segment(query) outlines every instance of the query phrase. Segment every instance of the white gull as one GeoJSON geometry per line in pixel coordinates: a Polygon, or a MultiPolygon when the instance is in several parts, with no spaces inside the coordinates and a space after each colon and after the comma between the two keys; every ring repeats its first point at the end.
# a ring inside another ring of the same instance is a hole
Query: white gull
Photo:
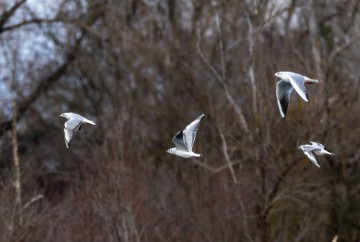
{"type": "Polygon", "coordinates": [[[307,144],[299,146],[298,149],[301,149],[308,158],[318,167],[320,167],[319,163],[316,157],[316,155],[329,155],[333,156],[336,154],[330,153],[330,152],[326,150],[325,146],[321,144],[316,142],[310,141],[311,144],[307,144]]]}
{"type": "Polygon", "coordinates": [[[67,148],[69,148],[71,144],[71,143],[75,136],[77,131],[80,130],[83,123],[88,123],[93,125],[97,125],[93,121],[89,120],[82,116],[81,115],[69,112],[65,112],[67,113],[62,113],[60,116],[65,118],[69,120],[66,123],[65,121],[64,127],[65,143],[67,148]]]}
{"type": "Polygon", "coordinates": [[[289,103],[290,99],[291,92],[295,89],[302,99],[308,102],[308,95],[305,87],[305,83],[308,84],[318,83],[318,80],[312,79],[308,77],[296,73],[290,72],[278,72],[274,75],[279,78],[276,87],[276,93],[277,101],[280,113],[283,118],[285,118],[289,103]]]}
{"type": "Polygon", "coordinates": [[[203,155],[201,154],[194,153],[192,150],[196,136],[196,133],[205,114],[202,114],[188,125],[187,125],[185,129],[180,131],[172,138],[172,142],[177,146],[166,151],[168,152],[168,153],[179,156],[184,158],[197,157],[203,157],[203,155]]]}

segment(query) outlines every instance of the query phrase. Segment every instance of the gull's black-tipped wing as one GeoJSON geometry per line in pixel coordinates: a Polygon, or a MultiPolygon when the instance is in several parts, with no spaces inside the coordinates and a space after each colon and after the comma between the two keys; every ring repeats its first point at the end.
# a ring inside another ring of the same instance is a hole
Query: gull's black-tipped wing
{"type": "Polygon", "coordinates": [[[172,139],[172,141],[175,145],[178,150],[188,151],[188,149],[185,143],[183,131],[179,131],[172,139]]]}
{"type": "Polygon", "coordinates": [[[291,84],[281,80],[280,79],[277,83],[276,88],[276,94],[278,106],[282,118],[285,118],[288,107],[290,100],[290,96],[293,89],[293,87],[291,84]]]}

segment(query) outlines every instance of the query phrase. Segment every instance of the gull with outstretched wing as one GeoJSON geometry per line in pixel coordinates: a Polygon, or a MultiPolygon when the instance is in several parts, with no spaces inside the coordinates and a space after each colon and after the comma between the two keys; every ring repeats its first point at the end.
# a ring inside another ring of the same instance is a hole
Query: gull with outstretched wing
{"type": "Polygon", "coordinates": [[[69,148],[75,136],[77,131],[80,130],[83,123],[88,123],[93,125],[97,125],[93,121],[89,120],[82,116],[74,113],[68,112],[64,113],[63,112],[60,116],[65,118],[69,120],[64,124],[64,129],[65,143],[67,148],[69,148]]]}
{"type": "Polygon", "coordinates": [[[304,101],[308,102],[308,96],[307,91],[304,84],[309,84],[318,83],[318,80],[312,79],[302,75],[296,73],[290,72],[278,72],[274,75],[279,78],[276,87],[276,93],[277,101],[280,113],[283,119],[285,118],[288,107],[290,100],[290,95],[295,88],[296,91],[304,101]]]}
{"type": "Polygon", "coordinates": [[[325,146],[317,142],[310,141],[311,144],[307,144],[299,146],[298,149],[302,150],[307,157],[318,167],[320,168],[320,165],[317,159],[316,155],[329,155],[333,156],[336,154],[330,153],[330,152],[326,150],[325,146]]]}
{"type": "Polygon", "coordinates": [[[184,158],[197,157],[203,157],[203,155],[201,154],[194,153],[192,150],[196,136],[196,133],[200,125],[203,118],[204,118],[205,114],[202,114],[192,122],[188,125],[187,125],[185,129],[180,131],[172,138],[172,142],[177,146],[166,151],[168,152],[168,153],[179,156],[184,158]]]}

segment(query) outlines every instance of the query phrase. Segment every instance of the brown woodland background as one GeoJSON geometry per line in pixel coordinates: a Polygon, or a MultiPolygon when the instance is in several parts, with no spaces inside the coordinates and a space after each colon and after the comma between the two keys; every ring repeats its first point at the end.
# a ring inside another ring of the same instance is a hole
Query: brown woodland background
{"type": "Polygon", "coordinates": [[[0,168],[0,241],[209,241],[244,241],[255,242],[278,241],[331,241],[338,234],[338,241],[360,241],[360,96],[360,0],[308,0],[227,0],[60,0],[56,1],[16,0],[0,0],[0,168]],[[319,80],[319,85],[308,85],[310,103],[306,103],[294,92],[286,119],[281,119],[275,96],[276,79],[273,74],[278,71],[293,71],[319,80]],[[167,154],[166,149],[173,147],[171,137],[202,113],[207,114],[198,132],[194,150],[204,155],[204,159],[185,159],[167,154]],[[69,150],[64,145],[63,128],[65,120],[58,115],[70,110],[97,122],[96,126],[84,125],[69,150]],[[335,157],[319,157],[321,168],[315,167],[297,147],[312,140],[325,144],[335,157]],[[16,102],[18,151],[21,175],[21,200],[16,200],[16,181],[12,140],[12,101],[16,102]]]}

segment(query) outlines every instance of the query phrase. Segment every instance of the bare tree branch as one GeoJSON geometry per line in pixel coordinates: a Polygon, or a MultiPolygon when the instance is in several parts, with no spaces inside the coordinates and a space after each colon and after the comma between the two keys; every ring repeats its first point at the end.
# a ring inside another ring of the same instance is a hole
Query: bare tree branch
{"type": "Polygon", "coordinates": [[[45,197],[41,194],[38,195],[34,197],[33,197],[23,205],[22,210],[24,210],[34,203],[43,198],[45,197]]]}
{"type": "Polygon", "coordinates": [[[344,51],[350,47],[359,40],[360,40],[360,35],[357,35],[347,42],[340,46],[337,46],[333,51],[330,56],[330,66],[331,66],[336,58],[344,51]]]}
{"type": "Polygon", "coordinates": [[[338,235],[334,236],[334,237],[332,241],[333,242],[337,242],[338,238],[338,235]]]}
{"type": "Polygon", "coordinates": [[[225,97],[226,97],[230,104],[234,109],[236,114],[237,114],[241,124],[244,130],[248,136],[250,141],[252,142],[253,141],[253,137],[249,128],[246,120],[242,110],[241,106],[237,104],[233,98],[230,93],[227,85],[225,81],[222,77],[209,61],[204,55],[200,47],[201,39],[200,31],[198,26],[198,30],[197,32],[198,36],[197,47],[197,51],[199,54],[202,60],[209,68],[216,78],[217,82],[224,90],[225,97]]]}
{"type": "MultiPolygon", "coordinates": [[[[43,93],[51,87],[61,76],[65,74],[68,66],[75,60],[76,54],[79,48],[80,43],[83,37],[82,37],[77,40],[76,44],[70,52],[67,57],[65,62],[54,72],[50,75],[41,80],[37,87],[25,100],[21,100],[17,106],[16,112],[18,115],[18,120],[21,120],[23,116],[30,107],[41,95],[43,93]]],[[[0,123],[0,137],[11,128],[11,120],[0,123]]]]}
{"type": "Polygon", "coordinates": [[[215,174],[224,171],[226,169],[228,169],[233,166],[237,165],[241,163],[241,161],[236,161],[228,163],[230,164],[221,165],[223,166],[213,167],[203,162],[201,162],[196,159],[192,159],[192,162],[197,165],[215,174]]]}
{"type": "Polygon", "coordinates": [[[13,5],[8,11],[4,12],[2,16],[0,18],[0,33],[3,32],[3,28],[6,23],[15,12],[18,8],[26,2],[26,0],[21,0],[13,5]]]}
{"type": "Polygon", "coordinates": [[[238,184],[238,181],[235,175],[234,170],[231,164],[233,163],[230,160],[230,158],[227,149],[227,143],[224,134],[220,128],[218,127],[217,127],[222,141],[223,151],[224,156],[230,170],[231,175],[233,180],[235,184],[238,184]]]}
{"type": "Polygon", "coordinates": [[[226,72],[224,51],[223,38],[221,28],[220,18],[219,15],[216,2],[217,1],[213,0],[211,2],[214,9],[215,17],[216,29],[218,33],[219,39],[219,49],[221,65],[221,74],[222,80],[226,80],[226,72]]]}
{"type": "Polygon", "coordinates": [[[74,22],[64,19],[48,19],[34,18],[36,19],[26,20],[19,23],[4,27],[1,30],[1,32],[12,31],[17,29],[23,27],[33,24],[37,24],[54,23],[74,23],[74,22]]]}
{"type": "MultiPolygon", "coordinates": [[[[18,120],[21,120],[25,113],[38,98],[56,82],[59,78],[65,74],[68,67],[76,58],[78,52],[80,48],[82,40],[84,39],[87,33],[88,33],[84,27],[81,29],[81,33],[80,37],[76,40],[74,45],[66,54],[64,63],[58,67],[58,69],[48,76],[42,79],[38,85],[32,93],[24,100],[19,101],[17,108],[18,120]]],[[[91,25],[100,17],[104,14],[104,9],[99,7],[95,4],[89,7],[94,11],[90,11],[90,13],[86,20],[86,26],[91,25]]],[[[11,120],[0,123],[0,137],[6,132],[11,129],[11,120]]]]}
{"type": "Polygon", "coordinates": [[[12,138],[13,152],[14,174],[15,199],[15,208],[13,226],[14,230],[13,233],[15,242],[21,242],[25,240],[24,235],[25,235],[24,231],[22,211],[22,196],[21,180],[20,161],[18,152],[17,129],[17,110],[15,100],[13,103],[13,109],[12,132],[12,138]]]}
{"type": "Polygon", "coordinates": [[[282,171],[275,181],[272,189],[268,196],[269,204],[269,205],[265,207],[264,214],[265,218],[266,218],[270,211],[274,203],[273,202],[273,201],[278,193],[278,191],[279,191],[283,181],[284,181],[287,176],[297,164],[298,164],[299,160],[297,160],[293,162],[282,171]]]}
{"type": "Polygon", "coordinates": [[[250,80],[251,87],[252,91],[252,98],[253,110],[254,114],[258,114],[257,107],[257,87],[254,74],[254,62],[255,34],[253,23],[248,12],[245,12],[245,16],[247,21],[248,27],[248,34],[249,50],[249,54],[246,68],[246,72],[250,80]]]}

